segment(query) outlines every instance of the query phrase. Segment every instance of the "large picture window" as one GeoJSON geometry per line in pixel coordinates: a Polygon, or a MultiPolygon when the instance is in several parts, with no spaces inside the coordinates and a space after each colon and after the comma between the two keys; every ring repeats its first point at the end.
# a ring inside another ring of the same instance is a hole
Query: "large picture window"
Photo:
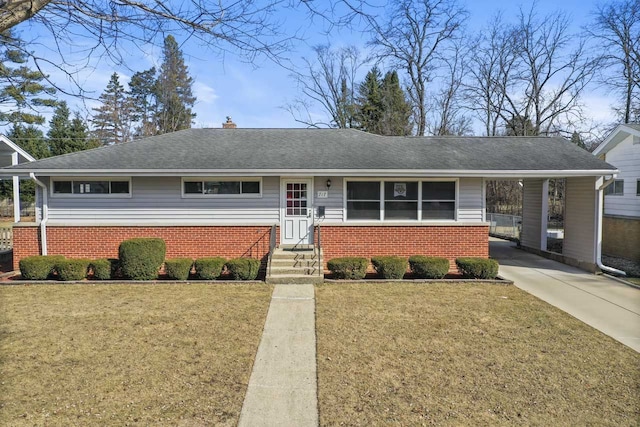
{"type": "Polygon", "coordinates": [[[383,181],[346,181],[346,220],[353,220],[415,221],[444,220],[456,220],[456,181],[419,181],[385,180],[383,181]]]}
{"type": "Polygon", "coordinates": [[[225,179],[185,179],[183,181],[183,194],[186,196],[218,196],[222,197],[231,196],[261,196],[261,179],[241,179],[243,180],[233,179],[229,180],[225,179]]]}
{"type": "Polygon", "coordinates": [[[86,179],[54,179],[52,185],[52,191],[53,195],[111,195],[130,196],[131,192],[129,179],[101,179],[90,178],[86,179]]]}
{"type": "Polygon", "coordinates": [[[374,181],[349,181],[347,184],[347,220],[379,220],[381,211],[380,196],[380,182],[374,181]]]}

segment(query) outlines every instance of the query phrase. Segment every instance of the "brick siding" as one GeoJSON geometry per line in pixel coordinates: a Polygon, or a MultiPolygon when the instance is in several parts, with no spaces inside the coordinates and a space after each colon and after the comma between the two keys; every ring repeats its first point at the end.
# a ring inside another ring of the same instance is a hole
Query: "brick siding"
{"type": "MultiPolygon", "coordinates": [[[[229,258],[242,256],[263,259],[268,253],[269,248],[270,226],[75,226],[47,226],[48,253],[81,258],[117,258],[120,241],[136,237],[158,237],[164,239],[167,245],[167,258],[184,257],[222,256],[229,258]]],[[[326,225],[320,230],[325,261],[335,257],[354,256],[398,255],[407,257],[414,255],[441,256],[449,259],[453,271],[455,258],[464,256],[489,257],[488,226],[334,226],[326,225]]],[[[14,227],[14,266],[17,270],[20,258],[40,254],[39,228],[35,226],[14,227]]]]}
{"type": "MultiPolygon", "coordinates": [[[[61,254],[69,257],[86,258],[117,258],[119,244],[125,240],[137,237],[156,237],[164,239],[167,245],[167,258],[180,257],[190,257],[195,258],[207,256],[246,257],[262,259],[268,254],[269,248],[270,226],[108,226],[47,226],[47,242],[48,254],[52,255],[61,254]]],[[[14,269],[18,268],[19,260],[27,256],[40,254],[39,228],[35,226],[14,228],[14,269]]]]}
{"type": "Polygon", "coordinates": [[[488,258],[489,254],[488,235],[488,226],[348,226],[327,226],[321,228],[321,241],[325,261],[336,257],[351,256],[362,256],[368,258],[379,255],[396,255],[406,257],[413,255],[421,255],[445,257],[449,259],[451,271],[455,270],[455,258],[467,256],[488,258]]]}

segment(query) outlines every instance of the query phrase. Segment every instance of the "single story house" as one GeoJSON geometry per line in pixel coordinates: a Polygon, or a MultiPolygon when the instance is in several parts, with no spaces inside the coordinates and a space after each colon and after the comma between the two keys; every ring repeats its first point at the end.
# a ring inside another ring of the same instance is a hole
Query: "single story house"
{"type": "Polygon", "coordinates": [[[119,243],[128,238],[143,236],[161,237],[167,241],[168,257],[241,256],[266,259],[273,246],[321,247],[325,260],[342,256],[409,255],[419,254],[448,257],[451,261],[460,256],[488,257],[488,225],[485,214],[485,179],[521,179],[524,186],[522,245],[535,251],[546,251],[547,191],[548,178],[567,178],[564,256],[567,261],[594,271],[599,263],[602,188],[617,172],[616,168],[559,137],[385,137],[355,130],[331,129],[190,129],[131,142],[39,160],[2,169],[2,174],[29,176],[37,182],[37,221],[14,226],[14,264],[26,256],[45,253],[81,257],[116,257],[119,243]]]}
{"type": "Polygon", "coordinates": [[[620,172],[614,181],[605,189],[603,225],[603,254],[626,258],[640,262],[640,124],[621,124],[615,128],[599,146],[595,149],[593,154],[599,158],[617,167],[620,172]]]}

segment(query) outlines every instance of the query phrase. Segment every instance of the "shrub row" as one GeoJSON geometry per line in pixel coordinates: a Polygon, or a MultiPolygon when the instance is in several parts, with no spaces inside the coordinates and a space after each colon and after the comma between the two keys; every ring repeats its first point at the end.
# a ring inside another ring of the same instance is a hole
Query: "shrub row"
{"type": "Polygon", "coordinates": [[[56,272],[60,280],[68,281],[75,280],[83,280],[87,275],[89,270],[93,270],[93,275],[98,279],[104,280],[111,278],[111,262],[106,259],[88,260],[90,259],[68,259],[60,255],[54,255],[50,256],[34,256],[26,257],[20,260],[19,266],[23,279],[30,280],[45,280],[51,277],[56,272]]]}
{"type": "MultiPolygon", "coordinates": [[[[449,272],[449,262],[446,258],[415,255],[407,259],[396,256],[380,256],[371,258],[371,263],[379,276],[384,279],[402,279],[408,266],[414,277],[422,279],[442,279],[449,272]]],[[[344,257],[331,259],[327,263],[328,268],[336,279],[352,279],[359,280],[365,277],[368,264],[368,259],[361,257],[344,257]]],[[[495,259],[475,258],[457,258],[456,264],[460,273],[464,278],[481,279],[494,279],[498,272],[498,263],[495,259]]]]}
{"type": "Polygon", "coordinates": [[[162,239],[152,238],[137,238],[121,242],[119,249],[119,258],[91,260],[85,259],[68,259],[60,255],[27,257],[20,260],[19,267],[23,278],[27,280],[46,280],[56,273],[59,279],[64,281],[83,280],[91,270],[95,279],[104,280],[121,276],[134,280],[155,280],[158,276],[158,272],[164,261],[166,277],[176,280],[187,280],[193,267],[197,279],[210,280],[217,279],[221,274],[225,265],[232,277],[236,280],[255,280],[259,272],[260,260],[241,258],[228,260],[218,257],[201,258],[194,261],[189,258],[177,258],[165,260],[166,250],[166,244],[162,239]]]}

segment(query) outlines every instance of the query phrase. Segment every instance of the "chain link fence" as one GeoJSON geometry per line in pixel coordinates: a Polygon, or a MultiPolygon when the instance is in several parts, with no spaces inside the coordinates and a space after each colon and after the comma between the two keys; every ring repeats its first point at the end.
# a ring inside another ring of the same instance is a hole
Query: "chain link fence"
{"type": "Polygon", "coordinates": [[[520,236],[522,220],[521,216],[503,214],[487,213],[487,220],[490,224],[489,234],[493,236],[514,240],[512,239],[520,239],[520,236]]]}

